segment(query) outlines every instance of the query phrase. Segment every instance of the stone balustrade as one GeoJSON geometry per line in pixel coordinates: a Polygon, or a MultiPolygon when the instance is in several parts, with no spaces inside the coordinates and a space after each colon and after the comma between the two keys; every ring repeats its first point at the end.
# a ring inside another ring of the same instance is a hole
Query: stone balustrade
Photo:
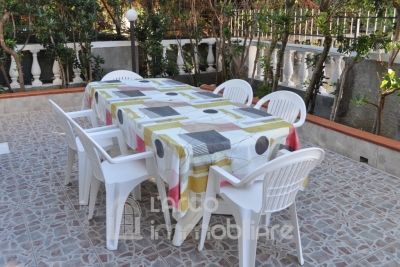
{"type": "MultiPolygon", "coordinates": [[[[294,88],[301,90],[305,90],[307,86],[307,83],[311,78],[313,70],[308,62],[307,64],[307,58],[310,59],[316,54],[322,52],[323,47],[300,44],[288,44],[285,50],[284,60],[281,72],[282,81],[278,84],[284,86],[294,88]]],[[[321,93],[329,96],[335,90],[335,86],[341,74],[344,67],[343,59],[344,55],[338,52],[336,48],[331,48],[329,54],[330,57],[325,66],[325,76],[330,79],[325,80],[326,84],[320,88],[321,93]]],[[[253,63],[256,57],[258,43],[254,41],[250,45],[248,75],[251,77],[254,67],[253,63]]],[[[259,60],[255,66],[257,68],[255,78],[257,80],[263,80],[263,75],[264,71],[259,60]]],[[[265,50],[271,43],[265,40],[259,48],[259,58],[265,55],[265,50]]],[[[274,73],[276,73],[277,53],[278,49],[275,49],[272,54],[272,65],[274,73]]]]}
{"type": "MultiPolygon", "coordinates": [[[[311,58],[317,53],[322,52],[323,47],[300,44],[288,44],[286,48],[283,66],[281,70],[282,74],[282,81],[279,83],[284,86],[305,90],[306,86],[312,75],[312,70],[306,59],[311,58]]],[[[30,69],[32,77],[32,85],[26,85],[26,87],[49,86],[60,85],[62,82],[60,78],[60,68],[58,62],[54,61],[52,68],[53,76],[51,83],[44,83],[41,79],[41,62],[38,61],[37,55],[39,51],[44,50],[43,46],[36,44],[29,44],[24,47],[24,51],[29,51],[32,55],[32,65],[30,69]]],[[[321,88],[321,92],[327,95],[335,89],[334,87],[342,72],[344,65],[343,59],[344,55],[338,52],[336,48],[331,48],[329,53],[330,59],[326,63],[325,67],[326,84],[321,88]]],[[[194,72],[194,68],[188,70],[185,66],[182,48],[186,45],[191,45],[190,39],[185,39],[177,40],[162,40],[164,58],[170,46],[177,46],[177,56],[176,61],[180,75],[187,75],[194,72]]],[[[212,72],[221,71],[221,57],[218,58],[219,64],[216,64],[216,58],[213,47],[217,41],[214,37],[200,40],[199,45],[204,44],[208,45],[207,57],[202,62],[207,62],[208,66],[203,72],[212,73],[212,72]],[[218,65],[218,70],[216,70],[216,65],[218,65]]],[[[254,66],[254,62],[256,55],[258,45],[256,41],[251,41],[248,62],[248,75],[249,79],[256,67],[255,76],[255,80],[263,80],[264,72],[260,61],[254,66]]],[[[93,50],[101,48],[130,47],[130,41],[93,42],[93,50]]],[[[12,58],[9,72],[12,88],[19,88],[18,77],[18,71],[14,59],[12,58]]],[[[78,68],[73,68],[73,78],[70,84],[79,84],[84,82],[81,76],[81,70],[78,68]]],[[[381,51],[370,52],[369,59],[376,59],[381,56],[384,61],[388,56],[381,51]]],[[[272,64],[274,73],[276,72],[277,60],[277,48],[272,52],[272,64]]],[[[260,50],[259,48],[260,57],[264,56],[267,48],[270,43],[264,40],[260,50]]],[[[195,68],[199,69],[199,56],[198,49],[196,46],[195,51],[195,68]]],[[[74,48],[73,44],[69,42],[68,47],[74,48]]],[[[400,62],[400,56],[395,60],[400,62]]],[[[16,48],[21,49],[22,45],[16,48]]],[[[79,47],[76,53],[78,56],[79,47]]]]}

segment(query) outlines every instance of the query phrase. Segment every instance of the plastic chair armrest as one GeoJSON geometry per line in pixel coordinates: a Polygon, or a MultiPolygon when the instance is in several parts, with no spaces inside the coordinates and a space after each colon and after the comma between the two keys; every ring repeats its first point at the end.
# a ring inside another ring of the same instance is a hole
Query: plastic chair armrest
{"type": "Polygon", "coordinates": [[[90,119],[92,127],[98,127],[98,125],[96,115],[93,110],[82,110],[80,111],[71,112],[65,113],[71,118],[87,117],[90,119]]]}
{"type": "MultiPolygon", "coordinates": [[[[241,185],[241,180],[237,178],[223,169],[217,166],[211,166],[209,172],[212,173],[217,176],[222,177],[228,181],[234,186],[237,187],[241,185]]],[[[220,182],[219,180],[218,183],[220,182]]]]}
{"type": "Polygon", "coordinates": [[[89,136],[95,140],[110,138],[114,138],[113,137],[117,138],[121,154],[127,154],[127,149],[122,131],[118,128],[115,128],[113,129],[88,133],[89,136]]]}
{"type": "Polygon", "coordinates": [[[132,161],[136,160],[149,158],[154,157],[154,152],[150,151],[148,151],[146,152],[138,153],[125,156],[121,156],[114,158],[109,157],[111,156],[106,156],[107,161],[108,161],[113,164],[117,164],[125,162],[132,161]]]}
{"type": "Polygon", "coordinates": [[[98,132],[103,131],[110,130],[118,128],[116,125],[107,125],[109,126],[94,127],[96,128],[85,129],[85,132],[89,134],[90,133],[98,132]]]}

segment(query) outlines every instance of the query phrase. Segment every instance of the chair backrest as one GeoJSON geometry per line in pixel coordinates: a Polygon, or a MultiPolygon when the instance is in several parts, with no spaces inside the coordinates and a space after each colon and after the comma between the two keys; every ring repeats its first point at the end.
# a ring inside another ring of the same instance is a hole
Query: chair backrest
{"type": "Polygon", "coordinates": [[[136,73],[131,71],[125,70],[115,70],[117,71],[113,71],[107,74],[101,79],[102,81],[113,80],[127,80],[142,79],[143,77],[136,73]]]}
{"type": "Polygon", "coordinates": [[[68,145],[72,148],[72,149],[77,150],[76,141],[76,137],[74,132],[69,122],[69,118],[68,116],[56,103],[49,99],[50,104],[51,104],[57,120],[60,124],[62,129],[64,132],[66,136],[68,145]]]}
{"type": "Polygon", "coordinates": [[[101,154],[105,155],[106,153],[103,148],[99,145],[80,127],[73,119],[69,118],[70,123],[74,129],[81,142],[87,157],[92,167],[93,175],[98,179],[101,181],[104,181],[104,177],[103,170],[101,164],[99,155],[101,154]]]}
{"type": "Polygon", "coordinates": [[[306,107],[304,101],[298,94],[288,91],[281,90],[268,94],[258,101],[254,108],[260,109],[264,103],[269,102],[268,105],[267,112],[273,115],[281,118],[290,123],[292,123],[295,127],[299,127],[304,124],[306,116],[306,107]],[[300,112],[300,119],[296,122],[298,116],[300,112]]]}
{"type": "Polygon", "coordinates": [[[241,180],[241,183],[243,187],[249,186],[254,180],[261,176],[264,176],[263,185],[263,191],[262,212],[273,212],[281,210],[289,206],[294,202],[296,194],[297,194],[309,172],[323,160],[325,152],[319,148],[308,148],[295,151],[284,155],[272,160],[261,166],[252,173],[241,180]]]}
{"type": "Polygon", "coordinates": [[[228,98],[236,102],[250,106],[252,102],[253,98],[253,91],[251,86],[247,81],[239,79],[233,79],[223,83],[216,88],[213,93],[215,94],[219,93],[222,89],[224,89],[223,96],[224,98],[228,98]]]}

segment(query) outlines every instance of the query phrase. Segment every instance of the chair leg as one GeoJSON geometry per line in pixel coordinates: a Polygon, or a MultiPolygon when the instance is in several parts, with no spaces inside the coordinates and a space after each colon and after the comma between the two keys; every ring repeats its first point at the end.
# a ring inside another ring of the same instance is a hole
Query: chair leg
{"type": "Polygon", "coordinates": [[[216,199],[216,195],[217,195],[214,189],[214,186],[212,182],[208,182],[206,192],[205,194],[205,198],[203,202],[204,203],[203,210],[203,216],[201,228],[201,235],[199,244],[198,249],[200,251],[203,249],[205,241],[206,236],[208,231],[210,219],[211,217],[211,211],[215,209],[215,202],[211,199],[216,199]]]}
{"type": "Polygon", "coordinates": [[[88,218],[89,220],[92,219],[94,211],[95,204],[99,188],[100,182],[98,179],[93,176],[92,175],[91,182],[90,194],[89,209],[89,213],[88,218]]]}
{"type": "Polygon", "coordinates": [[[238,231],[238,239],[239,261],[239,267],[251,267],[255,266],[257,243],[258,234],[257,230],[260,219],[260,214],[254,213],[250,210],[243,210],[233,213],[236,221],[237,226],[242,230],[238,231]]]}
{"type": "Polygon", "coordinates": [[[164,217],[166,228],[168,232],[168,238],[172,237],[171,236],[172,230],[170,216],[168,204],[167,200],[167,196],[163,179],[159,176],[157,175],[156,179],[157,187],[161,202],[161,206],[164,217]]]}
{"type": "Polygon", "coordinates": [[[134,188],[132,192],[132,197],[136,200],[140,201],[141,199],[141,186],[140,184],[134,188]]]}
{"type": "Polygon", "coordinates": [[[261,215],[260,224],[267,226],[269,226],[271,217],[271,213],[269,213],[261,215]]]}
{"type": "Polygon", "coordinates": [[[294,201],[289,207],[292,225],[293,225],[294,229],[293,228],[294,239],[296,243],[296,247],[298,259],[299,264],[302,265],[304,264],[304,259],[302,254],[302,250],[301,243],[300,234],[297,216],[296,205],[294,201]]]}
{"type": "Polygon", "coordinates": [[[71,176],[72,168],[73,163],[75,158],[76,150],[70,147],[68,147],[67,162],[66,168],[66,172],[65,185],[69,185],[71,176]]]}
{"type": "Polygon", "coordinates": [[[79,204],[82,205],[87,205],[88,203],[92,173],[92,169],[91,165],[88,160],[87,160],[85,151],[79,151],[78,149],[78,159],[79,181],[79,204]]]}
{"type": "Polygon", "coordinates": [[[106,236],[106,245],[108,250],[116,250],[118,247],[118,242],[123,211],[125,203],[130,193],[134,189],[131,187],[130,189],[125,183],[117,184],[106,184],[106,236]]]}

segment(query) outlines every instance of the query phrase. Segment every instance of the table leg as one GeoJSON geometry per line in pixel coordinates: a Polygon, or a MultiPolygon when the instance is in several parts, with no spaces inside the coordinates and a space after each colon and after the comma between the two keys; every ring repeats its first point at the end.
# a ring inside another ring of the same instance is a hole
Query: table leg
{"type": "Polygon", "coordinates": [[[175,229],[175,233],[173,238],[172,243],[175,246],[181,246],[183,242],[200,220],[202,217],[202,211],[194,211],[191,209],[189,209],[186,214],[186,215],[179,219],[176,225],[175,229]]]}

